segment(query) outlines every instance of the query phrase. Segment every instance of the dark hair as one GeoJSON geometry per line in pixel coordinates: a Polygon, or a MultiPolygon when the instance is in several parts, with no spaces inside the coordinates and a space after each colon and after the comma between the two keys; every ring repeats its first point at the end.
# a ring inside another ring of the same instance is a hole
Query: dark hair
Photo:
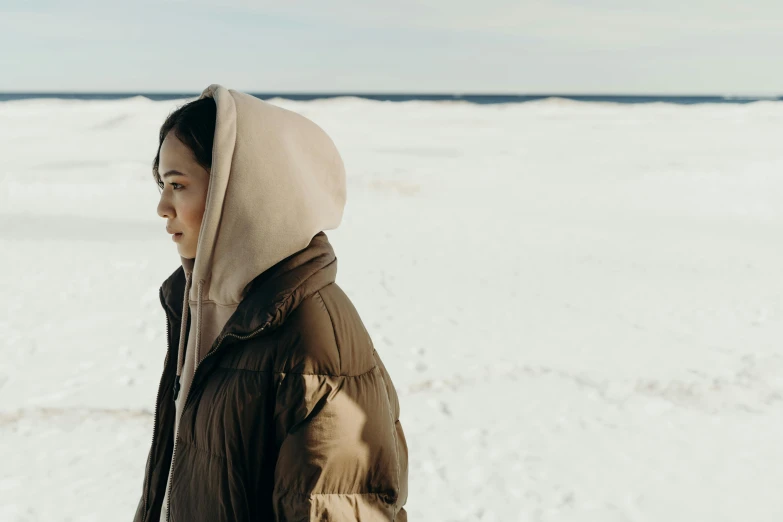
{"type": "Polygon", "coordinates": [[[188,103],[180,107],[170,114],[160,128],[158,150],[153,162],[152,171],[153,177],[157,185],[161,188],[162,182],[159,173],[160,149],[163,142],[170,131],[174,131],[177,138],[191,150],[197,162],[209,171],[212,163],[212,152],[216,122],[216,103],[212,97],[205,97],[188,103]]]}

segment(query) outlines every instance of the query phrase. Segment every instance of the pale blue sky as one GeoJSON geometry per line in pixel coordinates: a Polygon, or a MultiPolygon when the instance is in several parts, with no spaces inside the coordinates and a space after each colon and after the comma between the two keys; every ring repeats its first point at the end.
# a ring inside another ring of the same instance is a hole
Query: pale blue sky
{"type": "Polygon", "coordinates": [[[0,91],[174,91],[199,92],[212,82],[245,91],[328,92],[383,92],[623,94],[783,94],[783,0],[713,0],[708,2],[609,0],[481,0],[379,1],[319,0],[228,0],[221,2],[202,0],[139,0],[126,2],[75,0],[69,2],[0,0],[0,91]]]}

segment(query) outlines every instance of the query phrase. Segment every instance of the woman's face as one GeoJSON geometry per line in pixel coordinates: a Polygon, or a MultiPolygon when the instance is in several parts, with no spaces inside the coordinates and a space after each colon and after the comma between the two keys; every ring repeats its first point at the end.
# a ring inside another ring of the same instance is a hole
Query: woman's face
{"type": "Polygon", "coordinates": [[[177,138],[174,132],[169,132],[161,145],[158,170],[163,186],[161,197],[157,210],[158,214],[165,219],[167,232],[178,233],[171,238],[176,242],[179,253],[183,258],[195,259],[202,218],[204,213],[209,182],[209,171],[197,163],[190,149],[177,138]]]}

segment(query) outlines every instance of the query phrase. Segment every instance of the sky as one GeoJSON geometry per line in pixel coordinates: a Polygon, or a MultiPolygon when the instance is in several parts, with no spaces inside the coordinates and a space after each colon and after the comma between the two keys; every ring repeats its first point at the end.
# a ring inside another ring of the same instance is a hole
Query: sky
{"type": "Polygon", "coordinates": [[[250,92],[283,92],[567,94],[667,94],[766,95],[783,94],[783,1],[773,0],[683,2],[679,0],[481,0],[376,1],[322,0],[255,1],[247,0],[138,0],[131,2],[73,0],[68,2],[0,0],[0,92],[199,92],[212,83],[250,92]]]}

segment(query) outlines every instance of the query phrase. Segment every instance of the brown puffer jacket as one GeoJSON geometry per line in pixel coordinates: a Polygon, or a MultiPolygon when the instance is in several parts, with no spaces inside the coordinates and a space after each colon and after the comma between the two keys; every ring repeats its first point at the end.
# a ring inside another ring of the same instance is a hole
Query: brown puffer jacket
{"type": "MultiPolygon", "coordinates": [[[[169,497],[169,515],[171,521],[406,521],[408,450],[399,418],[399,404],[395,388],[354,306],[335,281],[338,260],[324,232],[318,233],[308,246],[255,277],[246,295],[196,369],[180,422],[169,497]]],[[[160,298],[167,317],[168,347],[157,397],[152,441],[135,522],[158,522],[172,456],[175,407],[173,399],[185,275],[181,266],[161,285],[160,298]]]]}

